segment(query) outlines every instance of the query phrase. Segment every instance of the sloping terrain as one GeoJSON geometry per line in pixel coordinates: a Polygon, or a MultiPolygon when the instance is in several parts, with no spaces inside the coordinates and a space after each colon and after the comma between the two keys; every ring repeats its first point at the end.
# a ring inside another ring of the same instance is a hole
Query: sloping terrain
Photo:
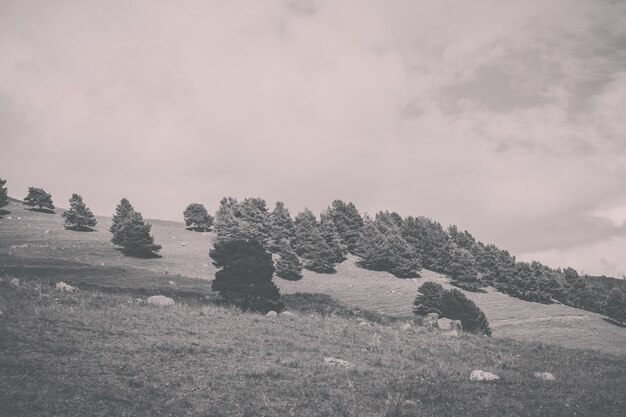
{"type": "MultiPolygon", "coordinates": [[[[4,268],[40,263],[40,268],[31,272],[41,278],[46,278],[46,266],[63,261],[93,266],[100,269],[74,277],[74,281],[105,286],[116,286],[113,276],[121,275],[124,287],[132,286],[133,277],[142,276],[141,286],[154,279],[156,289],[163,282],[175,281],[172,291],[181,286],[179,276],[211,280],[215,271],[207,254],[215,237],[213,233],[202,233],[187,231],[182,223],[154,220],[149,220],[156,242],[162,245],[161,259],[141,259],[124,256],[110,242],[110,217],[99,217],[95,232],[78,232],[65,230],[59,208],[54,215],[27,210],[17,202],[12,202],[6,209],[11,212],[0,219],[0,256],[4,255],[4,268]]],[[[496,337],[505,337],[559,344],[566,347],[591,348],[620,355],[626,352],[626,330],[605,321],[601,315],[561,305],[547,305],[519,300],[490,289],[487,294],[466,293],[485,312],[496,337]]],[[[419,279],[398,279],[387,273],[364,270],[355,266],[353,256],[338,267],[338,274],[326,275],[305,271],[303,280],[295,282],[274,278],[283,293],[309,292],[327,294],[350,306],[399,317],[410,318],[412,305],[418,287],[428,279],[448,286],[446,277],[424,269],[419,279]]],[[[210,296],[208,283],[184,280],[187,287],[199,287],[210,296]]],[[[57,281],[63,278],[63,268],[57,268],[54,277],[57,281]]]]}

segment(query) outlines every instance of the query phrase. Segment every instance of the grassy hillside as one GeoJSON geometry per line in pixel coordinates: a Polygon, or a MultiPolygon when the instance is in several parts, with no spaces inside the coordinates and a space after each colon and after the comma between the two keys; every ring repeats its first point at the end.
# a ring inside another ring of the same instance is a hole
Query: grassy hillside
{"type": "Polygon", "coordinates": [[[419,327],[407,332],[398,330],[401,323],[360,325],[354,318],[303,314],[291,318],[283,316],[271,318],[192,301],[166,309],[130,302],[128,294],[106,294],[92,289],[70,294],[56,292],[44,283],[28,279],[17,288],[5,280],[0,283],[0,373],[0,416],[170,415],[209,416],[453,416],[515,415],[524,416],[619,416],[623,411],[626,358],[589,350],[577,350],[467,335],[454,339],[419,327]],[[493,383],[469,382],[469,373],[476,368],[494,372],[503,379],[493,383]],[[325,365],[324,357],[340,358],[354,364],[350,369],[325,365]],[[549,382],[534,378],[533,372],[552,372],[558,380],[549,382]]]}
{"type": "MultiPolygon", "coordinates": [[[[201,233],[186,231],[182,223],[150,220],[156,241],[163,246],[160,259],[140,259],[123,256],[110,242],[110,217],[98,217],[98,225],[95,232],[77,232],[64,230],[60,209],[53,215],[26,210],[20,203],[13,202],[5,208],[11,212],[0,219],[0,272],[73,282],[84,286],[133,288],[137,294],[151,294],[157,291],[199,293],[204,297],[214,297],[207,282],[187,278],[211,279],[215,271],[207,254],[214,239],[214,233],[201,233]],[[169,280],[176,283],[168,287],[169,280]]],[[[617,354],[626,353],[626,330],[609,323],[597,314],[556,304],[548,305],[528,302],[513,298],[489,289],[487,294],[466,293],[485,311],[495,336],[560,344],[567,347],[590,348],[617,354]]],[[[307,292],[328,294],[350,306],[402,318],[411,317],[411,304],[420,285],[428,279],[447,285],[447,278],[425,269],[419,279],[398,279],[386,273],[365,270],[355,266],[352,258],[338,266],[338,274],[323,275],[304,270],[304,279],[296,283],[274,278],[283,293],[307,292]]]]}

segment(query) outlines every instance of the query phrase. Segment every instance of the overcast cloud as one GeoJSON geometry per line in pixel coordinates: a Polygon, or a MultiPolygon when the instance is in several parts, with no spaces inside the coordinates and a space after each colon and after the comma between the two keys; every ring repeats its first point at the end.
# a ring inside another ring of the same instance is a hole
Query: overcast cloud
{"type": "Polygon", "coordinates": [[[29,186],[40,186],[53,194],[56,206],[66,206],[71,193],[79,193],[96,213],[110,215],[121,197],[127,197],[145,217],[181,220],[183,208],[190,202],[202,202],[212,212],[223,195],[264,197],[270,205],[281,199],[294,213],[308,207],[318,212],[336,198],[352,201],[363,211],[394,210],[404,215],[425,215],[446,224],[454,223],[484,242],[493,242],[524,259],[536,259],[553,266],[572,266],[592,274],[621,275],[626,269],[626,2],[597,0],[381,1],[95,1],[0,0],[0,176],[8,178],[9,195],[23,199],[29,186]]]}

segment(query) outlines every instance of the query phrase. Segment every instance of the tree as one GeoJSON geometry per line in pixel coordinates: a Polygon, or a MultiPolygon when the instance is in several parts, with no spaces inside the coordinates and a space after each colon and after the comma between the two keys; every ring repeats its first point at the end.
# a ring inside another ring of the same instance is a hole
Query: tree
{"type": "Polygon", "coordinates": [[[86,231],[97,224],[96,218],[89,208],[85,204],[81,196],[77,194],[73,194],[69,201],[70,203],[70,208],[61,214],[64,217],[66,226],[69,229],[79,231],[86,231]]]}
{"type": "Polygon", "coordinates": [[[292,219],[288,210],[281,201],[275,203],[275,207],[269,216],[270,242],[268,246],[271,251],[275,252],[279,250],[282,240],[285,239],[291,242],[295,239],[295,225],[293,219],[292,219]]]}
{"type": "Polygon", "coordinates": [[[268,209],[265,200],[261,198],[247,198],[238,205],[238,214],[240,221],[239,235],[238,238],[258,241],[264,245],[268,244],[270,236],[270,218],[268,209]]]}
{"type": "Polygon", "coordinates": [[[157,252],[161,249],[160,245],[154,243],[154,238],[150,233],[151,225],[144,222],[142,214],[133,210],[121,223],[113,235],[112,242],[121,246],[124,253],[128,255],[143,257],[155,257],[157,252]]]}
{"type": "Polygon", "coordinates": [[[116,208],[116,212],[112,218],[112,224],[109,229],[112,234],[114,235],[113,239],[113,243],[118,244],[120,243],[115,240],[115,235],[116,231],[120,228],[125,220],[135,211],[133,207],[130,202],[126,198],[122,198],[120,202],[116,208]]]}
{"type": "Polygon", "coordinates": [[[53,204],[52,198],[51,194],[47,193],[43,189],[34,187],[29,187],[28,194],[25,198],[23,204],[29,206],[38,206],[38,209],[46,208],[52,210],[56,207],[53,204]]]}
{"type": "Polygon", "coordinates": [[[319,228],[319,225],[314,215],[309,209],[306,209],[297,215],[295,220],[296,236],[294,246],[295,252],[304,259],[304,268],[319,273],[335,273],[335,255],[324,239],[319,228]]]}
{"type": "Polygon", "coordinates": [[[328,210],[323,210],[320,215],[320,222],[319,224],[320,232],[325,241],[333,253],[333,262],[340,263],[346,260],[347,247],[343,242],[329,213],[328,210]]]}
{"type": "Polygon", "coordinates": [[[235,239],[240,238],[241,233],[240,232],[241,226],[239,208],[239,204],[235,198],[231,197],[225,197],[220,201],[220,205],[216,211],[214,228],[217,234],[217,239],[218,241],[235,239]]]}
{"type": "Polygon", "coordinates": [[[3,186],[5,185],[7,180],[0,178],[0,208],[4,207],[4,206],[8,205],[9,202],[8,197],[8,191],[6,187],[3,186]]]}
{"type": "Polygon", "coordinates": [[[186,226],[196,231],[205,231],[209,230],[214,221],[213,216],[209,215],[204,205],[197,203],[192,203],[188,205],[183,214],[184,216],[186,226]]]}
{"type": "Polygon", "coordinates": [[[340,200],[335,200],[328,209],[328,213],[332,219],[337,231],[342,239],[342,243],[346,246],[348,251],[354,254],[358,246],[358,242],[362,227],[363,227],[363,219],[354,204],[350,202],[347,204],[340,200]]]}
{"type": "Polygon", "coordinates": [[[234,239],[232,240],[218,241],[210,252],[214,266],[220,269],[215,274],[215,278],[212,283],[212,289],[218,292],[226,300],[247,311],[256,311],[264,313],[271,310],[280,311],[285,307],[280,301],[280,291],[272,281],[272,277],[275,270],[271,254],[266,252],[262,244],[255,240],[234,239]]]}
{"type": "Polygon", "coordinates": [[[419,293],[413,303],[414,307],[413,310],[414,314],[422,316],[432,313],[442,314],[440,310],[441,298],[445,290],[440,284],[432,282],[426,282],[418,288],[419,293]]]}
{"type": "Polygon", "coordinates": [[[626,321],[626,293],[623,289],[618,287],[614,287],[609,293],[607,299],[606,310],[606,314],[611,318],[622,324],[626,321]]]}
{"type": "Polygon", "coordinates": [[[302,264],[297,254],[291,247],[289,243],[286,239],[283,239],[280,244],[279,254],[279,258],[276,262],[276,275],[284,279],[294,281],[302,279],[302,264]]]}

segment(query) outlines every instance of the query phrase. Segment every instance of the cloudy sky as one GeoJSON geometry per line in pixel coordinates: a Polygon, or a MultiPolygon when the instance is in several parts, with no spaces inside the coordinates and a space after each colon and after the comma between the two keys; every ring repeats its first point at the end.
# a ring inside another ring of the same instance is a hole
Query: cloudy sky
{"type": "Polygon", "coordinates": [[[29,186],[40,186],[52,193],[57,206],[66,206],[71,193],[79,193],[96,213],[110,215],[121,197],[127,197],[145,217],[181,220],[181,212],[189,202],[203,202],[211,212],[223,195],[264,197],[270,205],[282,199],[293,213],[307,207],[317,212],[336,198],[354,202],[361,211],[394,210],[403,215],[422,215],[469,230],[478,240],[495,243],[524,259],[536,259],[556,267],[570,265],[592,274],[620,275],[626,271],[626,1],[564,0],[385,1],[351,0],[198,1],[0,0],[0,176],[8,179],[9,195],[23,199],[29,186]]]}

